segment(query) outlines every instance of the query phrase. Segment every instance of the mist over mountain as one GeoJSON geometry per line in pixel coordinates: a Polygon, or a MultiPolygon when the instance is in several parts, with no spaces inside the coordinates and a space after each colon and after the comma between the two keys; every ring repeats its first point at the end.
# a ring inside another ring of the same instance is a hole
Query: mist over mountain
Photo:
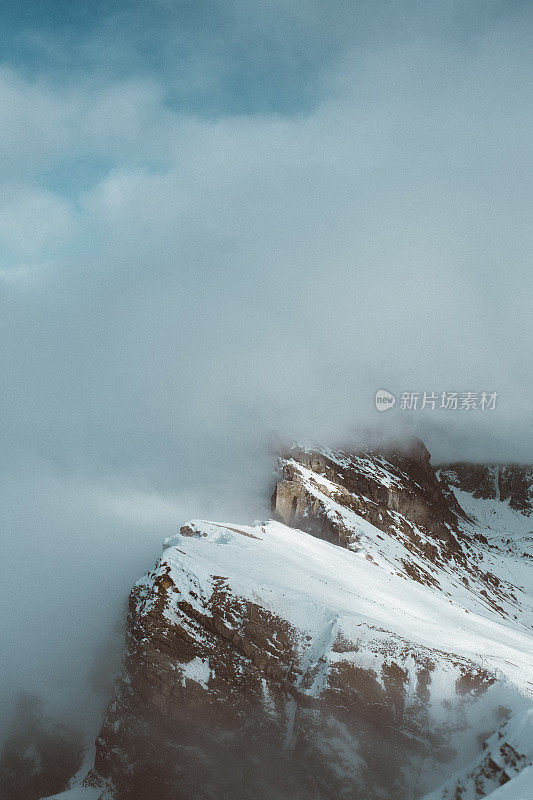
{"type": "Polygon", "coordinates": [[[166,540],[157,565],[135,583],[130,594],[122,668],[94,745],[60,800],[133,800],[224,797],[228,800],[292,798],[398,800],[429,797],[433,800],[495,798],[505,784],[516,799],[532,765],[532,601],[529,577],[532,556],[533,468],[453,464],[436,469],[423,442],[417,439],[407,444],[353,451],[295,446],[282,452],[268,521],[251,525],[193,519],[166,540]],[[488,477],[472,491],[472,476],[481,469],[488,477]]]}
{"type": "Polygon", "coordinates": [[[17,696],[24,691],[42,698],[44,716],[96,737],[118,671],[129,590],[160,554],[161,541],[197,517],[249,525],[269,516],[268,494],[275,482],[273,452],[292,441],[352,449],[377,435],[387,441],[422,437],[437,463],[529,464],[532,460],[530,343],[532,339],[531,202],[530,36],[531,4],[522,2],[356,2],[200,0],[193,4],[161,0],[101,1],[89,4],[24,0],[1,10],[3,36],[0,45],[0,360],[3,382],[0,404],[1,553],[2,609],[0,743],[8,737],[17,696]],[[421,409],[423,393],[498,393],[494,410],[421,409]],[[396,395],[395,408],[379,414],[373,399],[380,388],[396,395]],[[417,410],[401,409],[403,392],[420,394],[417,410]]]}

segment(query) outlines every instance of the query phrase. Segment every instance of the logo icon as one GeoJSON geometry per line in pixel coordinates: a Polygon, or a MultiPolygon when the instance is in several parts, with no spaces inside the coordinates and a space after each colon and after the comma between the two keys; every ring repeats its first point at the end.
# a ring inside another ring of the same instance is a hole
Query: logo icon
{"type": "Polygon", "coordinates": [[[386,411],[391,409],[394,407],[396,400],[395,396],[389,392],[383,389],[381,389],[376,392],[375,399],[375,403],[377,411],[386,411]]]}

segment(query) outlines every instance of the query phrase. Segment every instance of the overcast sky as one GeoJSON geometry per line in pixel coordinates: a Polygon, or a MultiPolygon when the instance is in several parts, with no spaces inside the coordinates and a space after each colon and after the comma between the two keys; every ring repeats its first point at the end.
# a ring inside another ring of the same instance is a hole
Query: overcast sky
{"type": "Polygon", "coordinates": [[[190,515],[251,519],[266,515],[273,443],[284,438],[351,439],[367,426],[423,434],[436,459],[531,460],[533,284],[531,253],[532,120],[531,3],[494,0],[364,2],[335,0],[153,0],[149,2],[22,0],[1,3],[0,90],[0,351],[4,389],[0,395],[4,625],[2,654],[8,690],[32,687],[72,707],[78,700],[95,644],[110,632],[134,579],[151,566],[163,538],[190,515]],[[393,391],[498,391],[495,411],[376,410],[373,393],[381,387],[393,391]]]}

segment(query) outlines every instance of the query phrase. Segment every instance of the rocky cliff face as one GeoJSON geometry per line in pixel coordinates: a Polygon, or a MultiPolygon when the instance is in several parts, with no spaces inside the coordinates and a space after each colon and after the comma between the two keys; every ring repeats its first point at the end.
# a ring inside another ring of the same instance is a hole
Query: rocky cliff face
{"type": "Polygon", "coordinates": [[[514,465],[454,463],[441,466],[441,473],[452,486],[470,493],[476,498],[495,499],[508,503],[511,508],[529,516],[533,513],[533,469],[527,465],[514,465]]]}
{"type": "Polygon", "coordinates": [[[363,519],[387,536],[381,538],[374,532],[367,556],[382,564],[393,559],[397,573],[424,584],[441,588],[441,575],[446,573],[452,582],[452,595],[460,591],[459,581],[502,613],[505,601],[517,602],[513,585],[498,578],[499,563],[491,558],[483,527],[475,526],[455,497],[449,477],[456,473],[439,470],[439,478],[423,442],[415,441],[409,447],[387,453],[360,453],[350,454],[324,449],[320,451],[293,448],[279,460],[283,479],[277,484],[272,497],[272,514],[283,522],[356,551],[368,541],[368,529],[361,525],[363,519]]]}
{"type": "Polygon", "coordinates": [[[131,593],[124,669],[97,741],[94,768],[85,780],[84,797],[136,800],[224,799],[415,800],[476,761],[485,738],[507,719],[522,710],[532,689],[530,624],[532,619],[523,554],[529,548],[527,515],[496,498],[479,499],[452,486],[451,469],[436,473],[421,442],[402,451],[354,453],[294,447],[280,459],[281,478],[271,499],[275,520],[251,526],[192,521],[170,540],[154,570],[138,582],[131,593]]]}
{"type": "Polygon", "coordinates": [[[430,463],[430,455],[421,441],[415,441],[408,448],[393,451],[386,455],[379,453],[364,453],[348,454],[325,449],[318,451],[294,447],[279,461],[285,479],[277,484],[272,499],[272,508],[275,515],[286,523],[313,530],[321,537],[328,535],[338,544],[347,544],[353,533],[349,530],[342,530],[341,523],[324,516],[329,509],[319,509],[314,495],[307,485],[323,478],[330,482],[336,500],[386,532],[400,521],[412,528],[422,529],[454,547],[454,540],[451,531],[456,530],[462,511],[444,482],[439,482],[430,463]]]}

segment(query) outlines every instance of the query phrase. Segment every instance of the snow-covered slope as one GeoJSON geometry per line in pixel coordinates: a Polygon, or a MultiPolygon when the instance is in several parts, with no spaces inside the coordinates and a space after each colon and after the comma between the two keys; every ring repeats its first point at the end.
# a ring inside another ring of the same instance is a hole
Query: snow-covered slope
{"type": "MultiPolygon", "coordinates": [[[[451,599],[447,593],[414,581],[407,581],[385,562],[386,568],[367,558],[370,548],[367,544],[355,552],[340,547],[274,521],[252,527],[193,521],[187,526],[186,535],[179,534],[166,542],[167,548],[156,573],[152,573],[138,586],[146,592],[141,594],[140,608],[144,614],[155,600],[151,590],[163,574],[172,584],[172,591],[179,597],[188,597],[192,607],[199,613],[205,613],[205,599],[212,596],[222,577],[235,596],[256,604],[290,623],[293,627],[311,638],[312,645],[303,645],[301,663],[315,663],[314,651],[327,651],[333,637],[340,636],[351,641],[361,638],[361,628],[386,634],[388,641],[411,643],[429,651],[440,650],[471,661],[489,674],[500,676],[524,692],[533,692],[531,665],[533,653],[533,643],[522,621],[502,620],[500,615],[479,604],[475,595],[464,592],[464,604],[451,599]]],[[[354,515],[353,525],[365,542],[374,541],[380,532],[370,524],[354,515]]],[[[170,623],[176,622],[176,608],[171,602],[163,613],[170,623]]]]}
{"type": "MultiPolygon", "coordinates": [[[[132,589],[124,670],[97,742],[95,768],[87,780],[106,797],[122,800],[179,800],[183,798],[349,800],[414,800],[431,791],[430,800],[477,800],[496,790],[504,778],[519,788],[531,757],[522,740],[529,735],[531,717],[524,711],[533,696],[530,577],[527,555],[531,555],[530,518],[500,499],[475,498],[436,473],[421,442],[406,451],[386,454],[294,449],[281,459],[282,478],[273,495],[274,520],[253,526],[192,520],[167,542],[157,566],[132,589]],[[491,780],[480,781],[490,761],[499,765],[491,780]],[[498,762],[505,742],[507,762],[498,762]],[[460,782],[470,794],[456,794],[460,782]]],[[[77,800],[72,789],[63,800],[77,800]]]]}

